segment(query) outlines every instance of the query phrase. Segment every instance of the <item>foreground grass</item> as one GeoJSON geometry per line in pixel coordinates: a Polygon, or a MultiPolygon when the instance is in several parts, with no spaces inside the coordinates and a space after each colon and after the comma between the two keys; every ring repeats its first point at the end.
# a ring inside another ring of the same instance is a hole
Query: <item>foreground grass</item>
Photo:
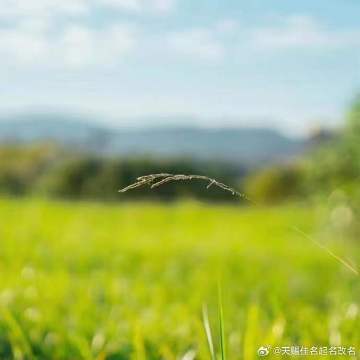
{"type": "Polygon", "coordinates": [[[216,347],[219,339],[217,305],[217,281],[221,277],[227,355],[229,359],[255,359],[259,345],[281,346],[290,345],[316,346],[344,345],[360,346],[360,324],[359,317],[360,279],[289,227],[297,226],[351,261],[360,263],[359,245],[340,231],[334,232],[328,223],[326,210],[312,210],[299,206],[268,208],[211,207],[192,203],[182,203],[168,206],[144,204],[107,205],[92,203],[74,203],[2,199],[0,203],[0,358],[83,359],[170,359],[210,359],[201,313],[203,303],[207,304],[216,347]]]}

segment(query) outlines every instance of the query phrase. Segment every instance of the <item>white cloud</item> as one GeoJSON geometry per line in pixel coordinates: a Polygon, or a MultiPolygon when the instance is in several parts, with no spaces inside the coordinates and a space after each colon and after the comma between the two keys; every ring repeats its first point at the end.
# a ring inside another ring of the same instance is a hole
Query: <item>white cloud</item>
{"type": "Polygon", "coordinates": [[[59,43],[60,55],[63,60],[65,65],[72,67],[80,67],[95,65],[105,66],[114,65],[117,63],[134,48],[136,40],[134,31],[130,27],[116,25],[102,30],[95,31],[82,26],[72,26],[65,31],[59,43]]]}
{"type": "Polygon", "coordinates": [[[215,31],[219,33],[229,34],[230,33],[234,33],[237,29],[238,31],[238,24],[235,20],[229,19],[225,19],[223,20],[218,22],[214,27],[215,31]]]}
{"type": "Polygon", "coordinates": [[[88,66],[110,66],[119,63],[128,54],[133,50],[137,39],[136,31],[133,27],[126,25],[118,25],[96,30],[83,26],[73,25],[62,30],[54,35],[40,24],[25,22],[19,24],[16,28],[8,29],[0,29],[0,52],[1,62],[12,66],[53,67],[82,68],[88,66]]]}
{"type": "Polygon", "coordinates": [[[60,14],[74,16],[82,15],[88,12],[89,8],[88,0],[0,0],[0,18],[6,19],[10,19],[18,17],[31,17],[35,16],[39,17],[50,16],[60,14]]]}
{"type": "Polygon", "coordinates": [[[96,0],[95,2],[105,7],[109,7],[115,9],[129,11],[134,12],[138,12],[142,11],[143,6],[142,5],[141,0],[96,0]]]}
{"type": "Polygon", "coordinates": [[[338,47],[356,45],[360,44],[360,30],[343,30],[331,31],[313,18],[308,16],[300,16],[296,15],[285,18],[280,26],[272,26],[255,29],[252,34],[252,39],[255,44],[260,47],[272,49],[303,48],[338,47]]]}
{"type": "Polygon", "coordinates": [[[159,13],[167,13],[175,7],[175,0],[94,0],[103,5],[124,10],[132,11],[137,12],[145,12],[147,11],[159,13]]]}
{"type": "Polygon", "coordinates": [[[181,55],[197,60],[203,60],[213,62],[218,62],[224,58],[228,49],[227,36],[236,34],[238,27],[237,22],[229,19],[225,19],[214,24],[208,27],[198,28],[192,28],[192,29],[175,32],[168,35],[168,42],[170,49],[181,55]]]}
{"type": "Polygon", "coordinates": [[[9,29],[11,30],[4,30],[0,31],[0,56],[3,62],[10,64],[15,62],[21,64],[21,65],[33,63],[34,59],[41,58],[47,53],[48,47],[48,43],[46,38],[40,34],[27,32],[26,31],[9,29]]]}
{"type": "Polygon", "coordinates": [[[211,30],[205,29],[194,29],[175,33],[169,36],[169,40],[170,48],[179,54],[184,55],[188,57],[197,59],[201,60],[218,61],[224,57],[225,53],[225,48],[221,42],[216,39],[216,37],[211,30]]]}
{"type": "Polygon", "coordinates": [[[153,9],[161,13],[166,13],[174,9],[176,4],[175,0],[153,0],[152,3],[153,9]]]}
{"type": "Polygon", "coordinates": [[[176,4],[176,0],[0,0],[0,19],[11,20],[18,18],[41,17],[69,16],[76,17],[83,16],[95,11],[96,7],[113,10],[137,13],[142,13],[165,14],[174,9],[176,4]]]}
{"type": "Polygon", "coordinates": [[[175,0],[93,0],[95,4],[102,6],[105,8],[109,8],[117,10],[130,12],[137,13],[147,13],[165,14],[173,10],[176,4],[175,0]]]}
{"type": "Polygon", "coordinates": [[[79,67],[91,65],[108,66],[119,62],[123,57],[134,49],[138,38],[137,31],[133,26],[123,25],[113,22],[100,29],[89,25],[84,27],[84,23],[95,19],[96,11],[100,9],[147,14],[165,14],[174,9],[176,0],[0,0],[0,63],[12,66],[57,66],[79,67]]]}

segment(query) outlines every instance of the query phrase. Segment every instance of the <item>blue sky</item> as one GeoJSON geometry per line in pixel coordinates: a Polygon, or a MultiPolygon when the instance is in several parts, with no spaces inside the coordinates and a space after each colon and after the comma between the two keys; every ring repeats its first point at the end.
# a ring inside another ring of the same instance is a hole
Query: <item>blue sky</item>
{"type": "Polygon", "coordinates": [[[276,127],[292,134],[301,134],[319,126],[335,126],[340,123],[344,112],[352,97],[360,88],[360,2],[356,0],[304,0],[300,1],[260,0],[245,1],[235,0],[0,0],[0,63],[1,93],[0,112],[5,113],[39,110],[90,114],[99,120],[116,126],[129,125],[140,126],[153,125],[156,117],[172,123],[186,117],[183,125],[216,126],[261,126],[276,127]]]}

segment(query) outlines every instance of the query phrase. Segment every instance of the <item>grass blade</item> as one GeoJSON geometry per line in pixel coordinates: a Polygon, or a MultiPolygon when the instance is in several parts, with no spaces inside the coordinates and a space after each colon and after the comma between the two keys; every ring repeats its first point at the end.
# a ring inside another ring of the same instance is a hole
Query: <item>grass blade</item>
{"type": "Polygon", "coordinates": [[[19,323],[13,315],[9,309],[0,307],[0,313],[1,317],[5,324],[7,326],[13,340],[13,346],[17,344],[20,346],[21,350],[25,354],[27,359],[35,359],[34,355],[32,351],[31,345],[23,329],[19,323]]]}
{"type": "Polygon", "coordinates": [[[207,339],[208,343],[209,351],[211,356],[211,360],[216,360],[213,341],[210,324],[209,320],[208,311],[206,304],[204,304],[202,309],[203,321],[204,326],[207,339]]]}
{"type": "Polygon", "coordinates": [[[223,311],[222,294],[221,284],[219,281],[218,288],[218,308],[219,316],[220,336],[220,342],[221,354],[221,358],[222,360],[226,360],[226,343],[225,338],[224,319],[223,311]]]}

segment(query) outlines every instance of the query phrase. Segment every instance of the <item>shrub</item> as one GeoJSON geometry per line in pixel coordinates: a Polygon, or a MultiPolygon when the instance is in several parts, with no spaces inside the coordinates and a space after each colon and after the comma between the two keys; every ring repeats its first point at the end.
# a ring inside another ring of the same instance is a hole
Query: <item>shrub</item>
{"type": "Polygon", "coordinates": [[[0,192],[15,195],[21,195],[30,191],[37,180],[43,173],[47,171],[55,159],[60,155],[60,151],[56,148],[50,145],[37,145],[35,146],[9,146],[0,148],[0,192]]]}
{"type": "Polygon", "coordinates": [[[269,168],[253,174],[246,178],[245,185],[245,192],[249,197],[257,202],[272,203],[282,201],[301,196],[304,192],[303,187],[303,181],[304,175],[301,166],[297,165],[286,166],[278,166],[269,168]]]}

